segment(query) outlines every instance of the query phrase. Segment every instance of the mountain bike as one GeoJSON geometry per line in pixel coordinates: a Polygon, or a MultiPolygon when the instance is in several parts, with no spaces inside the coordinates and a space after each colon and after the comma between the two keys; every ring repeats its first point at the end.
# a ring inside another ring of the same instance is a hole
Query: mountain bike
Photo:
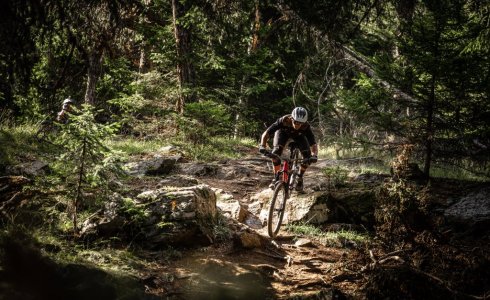
{"type": "MultiPolygon", "coordinates": [[[[286,201],[290,196],[297,183],[297,179],[300,172],[300,166],[302,162],[300,158],[300,150],[294,142],[289,144],[290,154],[289,158],[281,160],[281,168],[279,172],[279,180],[275,183],[274,190],[270,203],[267,222],[268,233],[271,238],[274,238],[277,234],[280,228],[285,213],[286,201]]],[[[276,159],[280,159],[280,157],[269,151],[263,154],[265,156],[276,159]]]]}

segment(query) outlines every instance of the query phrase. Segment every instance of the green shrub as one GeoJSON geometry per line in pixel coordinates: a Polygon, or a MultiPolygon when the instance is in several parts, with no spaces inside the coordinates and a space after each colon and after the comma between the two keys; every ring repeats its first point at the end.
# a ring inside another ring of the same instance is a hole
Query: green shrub
{"type": "Polygon", "coordinates": [[[323,171],[327,178],[329,188],[336,188],[344,186],[346,183],[348,175],[348,170],[338,166],[334,168],[325,168],[323,171]]]}
{"type": "Polygon", "coordinates": [[[183,133],[183,138],[195,144],[202,144],[207,142],[209,138],[214,136],[230,134],[232,126],[231,116],[224,105],[223,105],[210,100],[187,104],[184,116],[178,119],[178,124],[182,135],[183,133]]]}
{"type": "MultiPolygon", "coordinates": [[[[113,137],[117,127],[110,125],[106,125],[100,124],[95,121],[93,108],[88,105],[84,105],[80,111],[76,110],[74,114],[70,114],[70,119],[68,123],[61,126],[60,136],[55,141],[63,150],[53,167],[57,174],[64,179],[64,185],[69,195],[73,200],[72,214],[74,231],[77,232],[77,210],[83,198],[83,191],[87,189],[99,187],[107,184],[110,178],[120,173],[121,169],[118,163],[118,155],[106,146],[105,142],[109,137],[113,137]]],[[[100,193],[96,193],[100,197],[100,193]]],[[[102,189],[106,191],[109,189],[102,189]]]]}

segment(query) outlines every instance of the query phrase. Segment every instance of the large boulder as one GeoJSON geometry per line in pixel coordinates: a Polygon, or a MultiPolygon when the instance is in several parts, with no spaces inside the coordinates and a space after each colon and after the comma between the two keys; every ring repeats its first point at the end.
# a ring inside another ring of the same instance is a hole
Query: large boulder
{"type": "Polygon", "coordinates": [[[207,184],[180,188],[176,187],[164,187],[154,190],[150,190],[140,193],[135,199],[125,198],[119,195],[115,195],[106,204],[101,214],[93,216],[84,222],[80,231],[81,236],[85,238],[91,238],[99,236],[121,236],[134,235],[127,238],[140,241],[142,246],[152,249],[173,245],[177,246],[182,245],[209,244],[213,238],[212,229],[217,219],[216,195],[207,184]]]}
{"type": "Polygon", "coordinates": [[[464,196],[456,200],[454,204],[447,208],[444,213],[447,220],[451,222],[462,223],[490,223],[490,186],[486,186],[469,192],[464,196]]]}
{"type": "Polygon", "coordinates": [[[120,213],[124,206],[123,204],[124,200],[120,194],[114,193],[105,204],[100,214],[93,215],[82,223],[79,233],[83,238],[90,238],[98,236],[103,236],[105,237],[117,235],[118,233],[127,221],[124,216],[120,213]]]}
{"type": "Polygon", "coordinates": [[[47,172],[49,167],[47,163],[40,160],[35,160],[33,161],[29,161],[25,162],[15,165],[10,166],[6,166],[5,173],[12,175],[16,175],[30,177],[30,178],[38,176],[43,175],[47,172]]]}
{"type": "MultiPolygon", "coordinates": [[[[352,188],[351,189],[339,190],[332,192],[320,191],[302,194],[293,193],[286,203],[286,209],[283,221],[284,224],[296,222],[306,222],[310,224],[337,223],[352,223],[373,224],[374,216],[374,209],[375,193],[372,189],[352,188]]],[[[268,213],[269,199],[264,204],[260,212],[260,219],[266,219],[268,213]]],[[[264,191],[259,194],[261,199],[265,195],[272,195],[272,193],[264,191]]]]}
{"type": "Polygon", "coordinates": [[[166,186],[169,187],[185,187],[194,186],[199,184],[199,182],[197,179],[190,176],[175,174],[177,175],[172,175],[164,177],[163,179],[158,182],[157,187],[158,188],[166,186]]]}
{"type": "Polygon", "coordinates": [[[220,168],[217,164],[199,163],[181,163],[183,164],[179,164],[179,168],[178,172],[181,174],[200,177],[215,176],[218,172],[220,168]]]}
{"type": "Polygon", "coordinates": [[[184,244],[206,243],[212,241],[212,228],[217,216],[216,199],[216,195],[208,185],[197,185],[192,187],[178,188],[166,187],[155,190],[146,191],[138,195],[136,201],[137,205],[144,208],[144,220],[142,226],[143,234],[145,237],[144,242],[152,248],[169,245],[184,244]]]}

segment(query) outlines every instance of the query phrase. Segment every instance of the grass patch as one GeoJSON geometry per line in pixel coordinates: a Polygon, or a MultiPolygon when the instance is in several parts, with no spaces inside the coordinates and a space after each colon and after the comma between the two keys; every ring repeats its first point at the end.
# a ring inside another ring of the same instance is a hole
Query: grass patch
{"type": "Polygon", "coordinates": [[[340,187],[345,185],[347,181],[349,172],[349,169],[343,167],[337,166],[335,167],[329,167],[322,170],[327,179],[329,186],[334,187],[340,187]]]}
{"type": "Polygon", "coordinates": [[[390,174],[390,168],[388,165],[384,164],[385,165],[362,165],[358,168],[357,168],[354,170],[360,174],[379,174],[377,175],[384,174],[390,174]]]}
{"type": "Polygon", "coordinates": [[[235,139],[228,137],[221,137],[217,136],[209,139],[208,143],[204,144],[193,144],[185,142],[177,142],[175,144],[183,149],[185,154],[190,158],[197,161],[212,161],[224,159],[235,159],[243,156],[242,149],[247,149],[252,147],[256,147],[257,143],[255,140],[249,138],[235,139]]]}
{"type": "Polygon", "coordinates": [[[257,142],[251,138],[234,139],[227,137],[222,137],[219,136],[210,138],[208,142],[204,144],[194,144],[175,137],[175,138],[144,140],[127,137],[119,137],[108,142],[108,146],[115,150],[121,151],[127,155],[133,155],[153,153],[166,146],[172,145],[180,148],[186,157],[196,161],[212,161],[224,159],[235,159],[243,156],[242,149],[247,149],[251,147],[256,147],[257,142]]]}
{"type": "Polygon", "coordinates": [[[313,238],[320,241],[323,244],[327,246],[344,247],[351,245],[363,245],[369,242],[369,238],[366,234],[362,234],[354,231],[343,230],[337,231],[326,232],[317,227],[310,224],[301,223],[299,224],[290,224],[286,225],[286,230],[297,235],[304,236],[309,238],[313,238]]]}
{"type": "Polygon", "coordinates": [[[168,140],[154,139],[148,140],[136,139],[131,137],[125,136],[120,136],[115,139],[108,141],[107,144],[109,147],[117,151],[120,151],[128,155],[133,155],[150,153],[155,152],[159,149],[170,144],[168,140]]]}
{"type": "Polygon", "coordinates": [[[372,148],[364,147],[341,148],[341,149],[333,145],[331,146],[319,147],[319,157],[329,159],[338,159],[338,160],[351,158],[371,156],[376,157],[383,156],[382,151],[377,150],[372,148]]]}
{"type": "Polygon", "coordinates": [[[16,162],[19,154],[21,154],[25,157],[33,156],[36,152],[40,151],[38,143],[35,142],[35,136],[39,128],[40,124],[36,123],[17,125],[11,124],[4,120],[0,125],[0,143],[1,147],[0,156],[0,164],[7,164],[16,162]]]}
{"type": "Polygon", "coordinates": [[[486,182],[490,181],[490,177],[482,174],[476,174],[467,170],[453,166],[445,166],[441,164],[436,164],[431,167],[430,176],[436,178],[443,178],[460,180],[486,182]]]}
{"type": "Polygon", "coordinates": [[[147,268],[148,262],[141,258],[129,248],[114,248],[110,246],[114,243],[109,239],[100,241],[96,244],[70,240],[65,236],[49,231],[37,229],[33,231],[33,237],[43,254],[47,256],[58,264],[79,264],[89,266],[109,272],[113,274],[126,275],[137,275],[140,270],[147,268]]]}

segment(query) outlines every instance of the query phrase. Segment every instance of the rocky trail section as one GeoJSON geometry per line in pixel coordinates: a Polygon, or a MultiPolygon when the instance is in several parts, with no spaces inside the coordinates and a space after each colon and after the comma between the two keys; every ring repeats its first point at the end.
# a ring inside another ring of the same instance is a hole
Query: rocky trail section
{"type": "MultiPolygon", "coordinates": [[[[184,251],[181,258],[171,263],[163,262],[143,276],[149,280],[148,289],[156,294],[169,296],[179,299],[248,299],[252,298],[309,299],[358,299],[368,297],[397,297],[404,295],[409,298],[416,298],[425,294],[467,298],[484,293],[488,290],[488,281],[480,278],[482,266],[488,265],[488,254],[483,254],[488,245],[476,250],[484,259],[475,265],[465,266],[469,262],[460,255],[468,251],[457,239],[450,245],[435,238],[433,232],[425,231],[413,238],[418,241],[397,252],[389,251],[389,247],[361,245],[344,241],[337,245],[326,245],[320,240],[306,240],[281,230],[279,240],[271,241],[263,229],[266,205],[272,193],[267,187],[271,178],[269,161],[259,156],[251,156],[236,160],[226,160],[210,163],[197,163],[185,162],[178,155],[162,161],[170,162],[172,168],[156,166],[157,172],[151,171],[153,183],[144,188],[160,187],[165,188],[201,184],[209,186],[216,196],[216,205],[220,215],[225,216],[233,235],[232,242],[214,241],[209,244],[184,251]],[[457,291],[448,287],[457,275],[441,278],[433,274],[451,273],[451,267],[445,265],[438,267],[436,262],[443,263],[447,255],[457,255],[450,262],[459,269],[455,274],[466,274],[467,270],[476,270],[479,275],[471,279],[471,289],[476,289],[477,293],[470,293],[463,287],[459,286],[457,291]],[[418,290],[416,282],[425,283],[425,291],[418,290]],[[431,272],[422,271],[425,262],[431,272]],[[393,286],[387,287],[385,282],[394,282],[393,286]],[[413,283],[403,285],[405,281],[413,283]]],[[[322,170],[342,164],[353,170],[366,159],[343,161],[323,160],[309,169],[305,181],[305,194],[294,194],[288,203],[285,223],[292,222],[304,222],[323,225],[325,229],[352,228],[365,232],[373,232],[376,190],[389,176],[350,173],[347,186],[339,186],[322,170]]],[[[448,195],[444,195],[444,184],[434,184],[431,202],[437,218],[447,230],[441,240],[454,238],[454,224],[476,220],[476,227],[469,225],[470,230],[481,230],[489,221],[488,193],[482,192],[479,185],[462,190],[453,189],[448,195]],[[472,203],[469,208],[463,203],[472,203]]],[[[488,241],[488,232],[483,237],[488,241]]]]}
{"type": "MultiPolygon", "coordinates": [[[[151,233],[145,232],[148,249],[157,249],[169,245],[190,247],[189,240],[195,245],[182,252],[181,258],[169,263],[168,259],[162,259],[153,270],[147,270],[141,275],[149,291],[159,295],[185,299],[254,299],[316,296],[325,299],[337,299],[344,294],[354,297],[363,278],[359,275],[345,276],[345,269],[349,264],[355,271],[363,266],[352,267],[355,260],[348,257],[360,257],[355,248],[332,247],[320,241],[301,239],[284,231],[280,233],[278,240],[272,241],[266,234],[265,221],[267,204],[272,192],[267,186],[271,179],[271,166],[268,159],[258,156],[250,156],[236,160],[226,160],[210,163],[185,162],[179,154],[171,153],[166,155],[158,155],[128,164],[128,168],[134,177],[131,182],[136,201],[149,203],[161,213],[152,212],[148,214],[154,220],[151,233]],[[193,217],[205,214],[214,215],[208,208],[205,212],[198,208],[199,197],[181,198],[187,193],[201,194],[204,188],[208,194],[209,208],[215,204],[231,235],[231,240],[213,240],[212,232],[193,217]],[[162,232],[162,226],[157,226],[162,217],[174,225],[171,231],[162,232]],[[191,232],[194,236],[188,234],[189,224],[193,224],[191,232]],[[354,280],[354,284],[345,283],[345,279],[354,280]],[[183,226],[176,226],[177,221],[182,221],[183,226]],[[154,235],[160,237],[160,241],[153,240],[154,235]],[[208,243],[202,238],[203,234],[208,237],[208,243]],[[341,292],[337,285],[343,286],[341,292]]],[[[367,222],[372,218],[373,193],[369,183],[360,184],[360,193],[336,193],[321,170],[334,162],[322,161],[309,169],[305,182],[305,193],[299,194],[294,193],[288,204],[285,223],[298,221],[320,224],[328,220],[335,222],[351,222],[354,216],[367,222]],[[353,203],[366,200],[370,202],[365,211],[353,214],[353,203]]],[[[155,261],[159,261],[158,253],[147,252],[155,261]]]]}
{"type": "MultiPolygon", "coordinates": [[[[396,228],[387,228],[392,240],[374,241],[364,244],[353,243],[346,239],[333,244],[322,240],[281,231],[276,241],[268,238],[263,228],[265,211],[271,192],[267,187],[271,178],[270,164],[267,159],[254,155],[235,160],[226,160],[210,163],[188,162],[177,149],[167,148],[151,156],[137,158],[127,165],[130,179],[112,184],[121,187],[121,192],[115,194],[103,209],[83,222],[82,237],[90,240],[117,237],[139,247],[136,255],[150,263],[135,267],[136,277],[145,288],[148,295],[173,299],[368,299],[402,298],[413,299],[429,298],[484,299],[490,289],[489,259],[490,189],[487,183],[433,181],[429,187],[425,187],[428,220],[421,222],[419,227],[400,236],[396,228]]],[[[372,159],[367,158],[342,161],[322,160],[308,170],[305,180],[305,193],[293,195],[288,202],[286,222],[304,222],[318,225],[326,231],[336,231],[348,229],[370,234],[383,229],[376,222],[378,188],[389,179],[386,175],[356,173],[358,165],[372,159]],[[345,185],[340,185],[323,170],[327,167],[335,167],[341,164],[352,170],[345,185]]],[[[25,199],[21,187],[31,181],[28,174],[19,168],[18,174],[0,178],[2,213],[15,209],[12,199],[25,199]]]]}

